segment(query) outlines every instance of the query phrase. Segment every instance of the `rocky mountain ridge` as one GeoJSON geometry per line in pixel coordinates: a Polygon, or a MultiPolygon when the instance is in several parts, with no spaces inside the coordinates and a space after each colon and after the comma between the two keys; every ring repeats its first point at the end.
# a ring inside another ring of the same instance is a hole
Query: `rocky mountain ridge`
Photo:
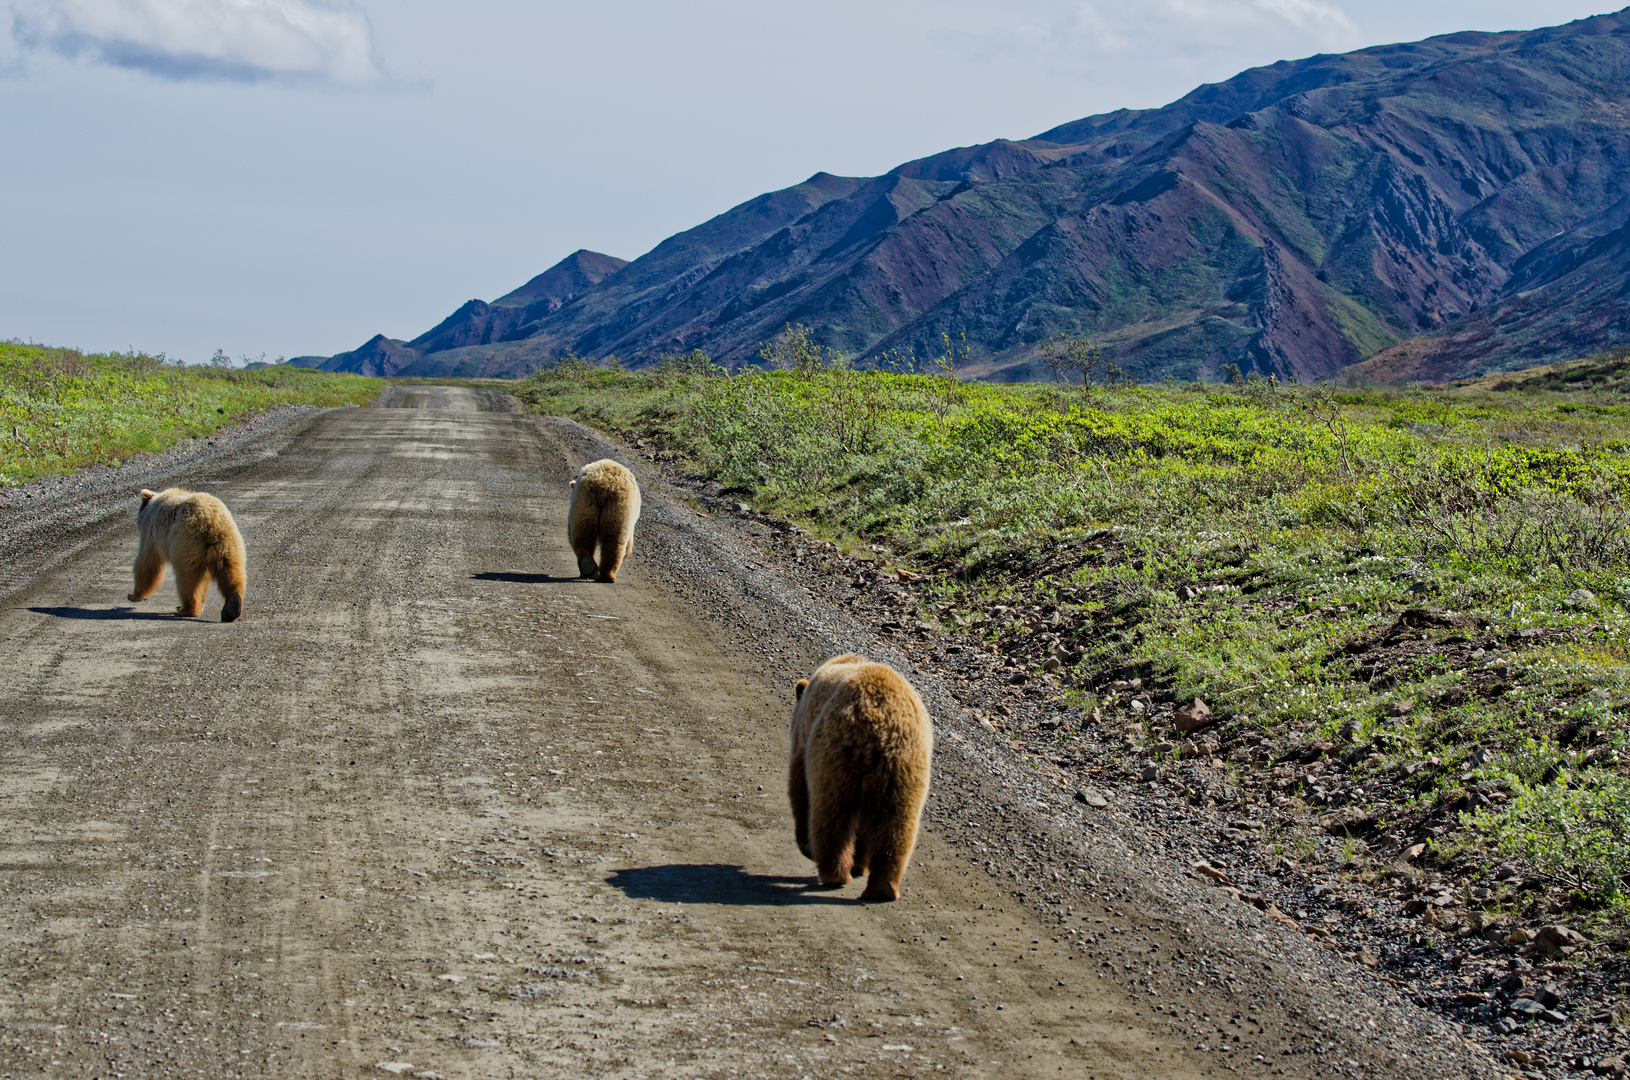
{"type": "Polygon", "coordinates": [[[1630,9],[1547,29],[1454,35],[1270,65],[1197,90],[1165,108],[1089,116],[1029,138],[950,150],[866,179],[817,174],[801,184],[761,196],[667,240],[631,263],[583,251],[491,305],[472,300],[418,339],[375,338],[354,352],[300,362],[373,374],[520,375],[567,352],[639,365],[698,347],[731,367],[754,361],[760,345],[792,322],[810,325],[821,343],[873,362],[894,351],[931,356],[945,334],[967,337],[977,376],[1006,380],[1039,377],[1042,350],[1060,334],[1090,336],[1140,380],[1214,378],[1225,364],[1308,379],[1351,370],[1373,378],[1457,378],[1583,355],[1630,338],[1630,9]]]}

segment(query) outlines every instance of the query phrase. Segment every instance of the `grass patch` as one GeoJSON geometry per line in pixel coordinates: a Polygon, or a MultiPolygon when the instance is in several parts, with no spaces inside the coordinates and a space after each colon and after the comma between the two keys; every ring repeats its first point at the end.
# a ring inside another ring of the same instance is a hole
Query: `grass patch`
{"type": "Polygon", "coordinates": [[[0,486],[11,486],[97,464],[116,465],[133,454],[159,451],[183,439],[203,436],[275,405],[364,405],[376,397],[384,385],[380,380],[280,366],[251,370],[211,367],[182,367],[145,354],[84,354],[75,350],[0,342],[0,486]]]}
{"type": "MultiPolygon", "coordinates": [[[[1474,857],[1514,857],[1593,902],[1615,903],[1606,879],[1630,874],[1625,845],[1590,835],[1591,867],[1531,842],[1552,819],[1604,821],[1581,792],[1617,790],[1603,780],[1584,789],[1553,778],[1471,773],[1549,739],[1579,755],[1619,744],[1630,721],[1630,391],[1614,378],[1623,357],[1606,353],[1560,376],[1497,391],[1485,386],[1392,391],[1298,387],[1251,381],[1230,385],[1102,386],[986,385],[930,374],[848,370],[839,359],[727,377],[694,357],[639,374],[567,360],[512,388],[530,410],[576,417],[707,478],[758,509],[791,518],[852,552],[930,572],[922,616],[962,640],[1049,672],[1084,699],[1134,677],[1166,701],[1202,696],[1223,719],[1218,730],[1255,740],[1249,763],[1260,772],[1319,761],[1328,771],[1286,789],[1331,812],[1356,800],[1377,804],[1366,834],[1378,850],[1424,837],[1443,849],[1454,832],[1474,857]],[[1476,814],[1503,824],[1463,831],[1476,814]]],[[[1617,757],[1596,756],[1590,776],[1623,776],[1617,757]]]]}

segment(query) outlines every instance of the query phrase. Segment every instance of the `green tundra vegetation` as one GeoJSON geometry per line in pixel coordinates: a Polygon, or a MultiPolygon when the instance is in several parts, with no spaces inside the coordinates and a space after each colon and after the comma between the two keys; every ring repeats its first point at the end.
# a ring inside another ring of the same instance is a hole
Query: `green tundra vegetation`
{"type": "Polygon", "coordinates": [[[363,405],[379,395],[381,381],[354,375],[334,375],[279,365],[250,371],[225,367],[184,367],[144,353],[86,354],[70,349],[0,342],[0,486],[9,486],[98,464],[116,464],[135,453],[159,451],[182,439],[202,436],[277,405],[363,405]]]}
{"type": "Polygon", "coordinates": [[[1371,832],[1436,821],[1425,858],[1516,858],[1585,905],[1609,913],[1630,911],[1630,785],[1625,742],[1630,713],[1630,349],[1502,383],[1386,390],[1274,383],[1125,385],[1088,350],[1061,350],[1053,384],[996,385],[959,381],[955,347],[933,364],[859,372],[797,332],[764,352],[772,368],[728,376],[698,352],[637,373],[567,358],[518,384],[527,407],[618,433],[845,548],[928,572],[922,613],[947,635],[1054,669],[1085,708],[1110,680],[1140,678],[1183,701],[1200,696],[1229,725],[1252,727],[1275,764],[1339,754],[1357,783],[1394,793],[1371,832]]]}

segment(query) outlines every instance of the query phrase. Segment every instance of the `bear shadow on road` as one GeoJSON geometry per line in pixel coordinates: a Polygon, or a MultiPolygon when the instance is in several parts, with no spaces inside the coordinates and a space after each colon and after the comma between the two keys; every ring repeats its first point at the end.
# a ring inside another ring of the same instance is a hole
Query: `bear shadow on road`
{"type": "Polygon", "coordinates": [[[560,576],[540,573],[536,574],[511,571],[480,572],[471,576],[473,580],[533,584],[564,583],[587,582],[591,580],[580,576],[560,576]]]}
{"type": "Polygon", "coordinates": [[[139,611],[131,608],[114,608],[98,609],[74,607],[29,607],[29,611],[59,618],[83,620],[153,620],[176,621],[179,617],[170,612],[139,611]]]}
{"type": "Polygon", "coordinates": [[[725,864],[669,864],[617,870],[606,881],[632,899],[650,899],[662,902],[705,903],[748,906],[753,905],[778,906],[821,904],[852,904],[856,902],[821,886],[811,877],[749,874],[742,866],[725,864]]]}

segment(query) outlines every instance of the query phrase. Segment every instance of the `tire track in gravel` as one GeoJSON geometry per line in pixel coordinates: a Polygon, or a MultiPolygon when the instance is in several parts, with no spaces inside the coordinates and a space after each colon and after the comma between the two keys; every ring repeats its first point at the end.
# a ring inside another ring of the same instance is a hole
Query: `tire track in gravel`
{"type": "Polygon", "coordinates": [[[414,387],[390,395],[399,408],[334,410],[298,417],[181,478],[228,501],[250,545],[251,579],[244,619],[232,625],[172,618],[166,592],[135,608],[123,603],[134,540],[134,494],[42,496],[32,513],[68,523],[34,531],[0,516],[8,557],[25,567],[0,612],[8,663],[0,678],[0,923],[0,1076],[334,1077],[351,1075],[490,1076],[1190,1076],[1222,1071],[1295,1075],[1472,1071],[1452,1047],[1405,1061],[1310,991],[1270,932],[1213,919],[1201,900],[1164,891],[1135,839],[1092,823],[1017,772],[928,684],[942,743],[930,818],[900,904],[858,905],[859,885],[823,893],[792,843],[783,785],[790,682],[834,649],[866,638],[704,516],[676,501],[634,460],[649,495],[626,579],[611,587],[576,581],[564,535],[566,482],[582,462],[615,450],[580,426],[503,414],[503,398],[450,388],[414,387]],[[1014,899],[1012,880],[1063,870],[1075,932],[1014,899]],[[1252,971],[1234,939],[1253,933],[1272,970],[1252,971]],[[1247,1027],[1242,1006],[1255,996],[1263,1022],[1247,1027]],[[52,544],[78,550],[53,564],[52,544]]]}

